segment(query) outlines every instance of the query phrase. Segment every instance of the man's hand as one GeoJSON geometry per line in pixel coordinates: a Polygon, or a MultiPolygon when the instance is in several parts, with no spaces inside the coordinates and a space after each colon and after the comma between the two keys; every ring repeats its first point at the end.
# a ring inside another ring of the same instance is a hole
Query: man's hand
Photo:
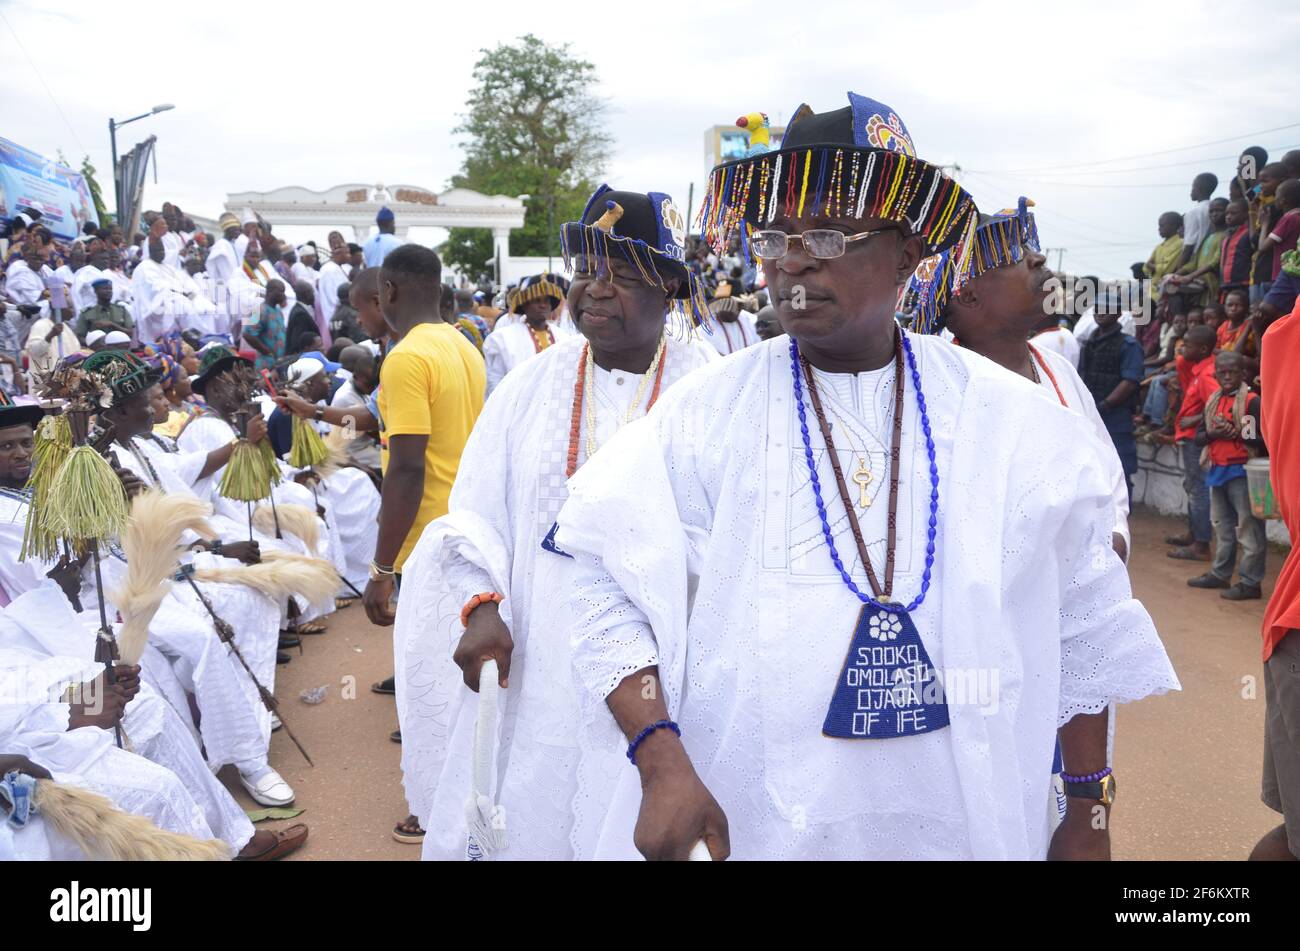
{"type": "Polygon", "coordinates": [[[678,738],[668,730],[658,730],[645,739],[638,748],[637,758],[642,778],[642,800],[634,834],[634,845],[648,861],[670,860],[685,861],[697,841],[704,840],[714,861],[724,861],[730,854],[728,822],[720,806],[696,774],[678,738]]]}
{"type": "Polygon", "coordinates": [[[1128,552],[1128,548],[1124,536],[1116,532],[1112,533],[1112,548],[1122,561],[1127,562],[1128,552]]]}
{"type": "Polygon", "coordinates": [[[114,472],[118,477],[129,499],[133,498],[147,488],[146,484],[138,478],[135,473],[118,465],[115,459],[110,459],[114,472]]]}
{"type": "Polygon", "coordinates": [[[238,541],[229,543],[222,543],[222,556],[236,559],[246,565],[260,564],[260,548],[257,541],[238,541]]]}
{"type": "Polygon", "coordinates": [[[259,443],[267,437],[267,426],[264,417],[259,413],[249,417],[246,429],[246,437],[249,442],[255,444],[259,443]]]}
{"type": "Polygon", "coordinates": [[[1109,809],[1097,802],[1072,799],[1067,801],[1067,811],[1065,819],[1052,836],[1047,856],[1049,861],[1111,861],[1111,852],[1109,834],[1109,809]]]}
{"type": "Polygon", "coordinates": [[[89,683],[80,685],[78,695],[70,705],[69,731],[88,725],[110,730],[121,722],[126,706],[139,690],[139,667],[123,666],[114,667],[115,682],[110,685],[106,683],[106,674],[102,673],[89,683]]]}
{"type": "Polygon", "coordinates": [[[483,663],[490,658],[497,662],[499,675],[499,686],[503,689],[508,688],[508,678],[513,648],[513,641],[509,630],[499,615],[498,605],[494,602],[481,603],[468,617],[468,626],[453,655],[453,660],[462,671],[465,685],[477,693],[480,685],[480,674],[483,663]]]}
{"type": "Polygon", "coordinates": [[[275,396],[275,401],[281,410],[291,415],[312,419],[317,408],[316,405],[293,393],[288,393],[275,396]]]}
{"type": "Polygon", "coordinates": [[[32,761],[25,756],[17,754],[0,754],[0,777],[10,772],[14,771],[28,775],[37,779],[53,779],[48,770],[32,761]]]}
{"type": "Polygon", "coordinates": [[[81,583],[81,572],[82,564],[77,561],[71,561],[64,555],[55,566],[47,572],[47,577],[56,582],[70,601],[75,601],[79,595],[81,583]]]}
{"type": "Polygon", "coordinates": [[[365,589],[363,601],[367,616],[372,623],[379,626],[392,626],[395,621],[395,613],[389,605],[394,589],[394,576],[384,576],[379,579],[369,581],[365,589]]]}
{"type": "Polygon", "coordinates": [[[47,343],[51,342],[62,333],[62,324],[59,322],[55,322],[51,329],[44,338],[47,343]]]}
{"type": "Polygon", "coordinates": [[[294,481],[301,485],[308,487],[321,481],[319,476],[314,470],[308,469],[298,473],[293,477],[294,481]]]}

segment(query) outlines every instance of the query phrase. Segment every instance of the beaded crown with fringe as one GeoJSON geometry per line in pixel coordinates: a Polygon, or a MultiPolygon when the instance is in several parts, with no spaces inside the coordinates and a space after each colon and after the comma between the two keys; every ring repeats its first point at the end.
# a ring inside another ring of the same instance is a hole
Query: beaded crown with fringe
{"type": "Polygon", "coordinates": [[[577,276],[595,272],[602,262],[616,256],[635,266],[646,284],[666,289],[666,280],[676,279],[680,282],[671,308],[691,326],[707,328],[710,318],[705,291],[697,276],[685,266],[686,220],[669,195],[661,192],[639,193],[613,190],[603,183],[590,197],[580,221],[565,223],[559,230],[565,266],[577,276]]]}
{"type": "Polygon", "coordinates": [[[799,107],[787,127],[780,149],[723,163],[712,169],[698,220],[703,238],[720,253],[733,234],[740,236],[742,256],[753,261],[748,239],[752,232],[769,226],[779,214],[792,218],[820,216],[874,218],[906,223],[924,239],[931,255],[952,247],[963,248],[979,214],[971,196],[939,167],[917,157],[909,131],[892,107],[849,91],[847,108],[816,114],[806,104],[799,107]]]}
{"type": "Polygon", "coordinates": [[[991,215],[982,215],[964,256],[945,251],[924,260],[919,264],[902,295],[900,310],[911,319],[910,329],[917,333],[932,334],[942,331],[946,323],[946,309],[949,302],[965,283],[994,268],[1012,265],[1024,259],[1026,249],[1039,252],[1040,244],[1034,215],[1027,210],[1034,202],[1022,196],[1016,208],[1003,210],[991,215]]]}
{"type": "Polygon", "coordinates": [[[86,358],[81,364],[86,371],[98,374],[111,389],[116,402],[147,389],[159,380],[161,374],[129,351],[121,350],[101,350],[86,358]]]}
{"type": "Polygon", "coordinates": [[[563,276],[551,273],[543,273],[526,277],[515,287],[510,289],[507,294],[508,310],[514,314],[520,314],[524,305],[530,301],[548,298],[553,301],[552,307],[557,310],[568,294],[569,282],[563,276]]]}

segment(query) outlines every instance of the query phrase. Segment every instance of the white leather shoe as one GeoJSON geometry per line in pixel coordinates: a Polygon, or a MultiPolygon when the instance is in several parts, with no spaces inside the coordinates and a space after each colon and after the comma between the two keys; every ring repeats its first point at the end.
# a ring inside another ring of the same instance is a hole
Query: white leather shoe
{"type": "Polygon", "coordinates": [[[252,799],[261,805],[269,807],[280,807],[292,804],[295,798],[294,791],[278,772],[272,769],[254,783],[240,775],[240,781],[252,799]]]}
{"type": "Polygon", "coordinates": [[[282,728],[282,722],[278,716],[278,715],[272,712],[270,721],[272,733],[282,728]]]}

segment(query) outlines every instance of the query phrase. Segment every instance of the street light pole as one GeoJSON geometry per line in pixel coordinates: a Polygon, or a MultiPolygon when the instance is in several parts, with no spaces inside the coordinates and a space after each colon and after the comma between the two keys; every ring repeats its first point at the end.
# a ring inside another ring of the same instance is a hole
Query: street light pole
{"type": "Polygon", "coordinates": [[[173,104],[165,103],[154,106],[150,111],[119,122],[110,117],[109,123],[112,163],[111,172],[114,182],[115,213],[117,217],[117,224],[125,229],[125,224],[122,220],[122,201],[123,197],[118,172],[118,161],[116,141],[116,129],[135,121],[176,108],[173,104]]]}

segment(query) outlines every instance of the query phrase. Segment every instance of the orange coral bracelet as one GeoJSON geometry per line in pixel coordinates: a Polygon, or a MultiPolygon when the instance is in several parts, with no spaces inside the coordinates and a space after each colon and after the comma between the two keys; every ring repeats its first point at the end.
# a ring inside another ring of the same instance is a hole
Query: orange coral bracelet
{"type": "Polygon", "coordinates": [[[483,603],[488,602],[501,603],[504,599],[501,594],[493,592],[485,592],[471,597],[462,609],[460,617],[462,622],[462,626],[467,628],[470,614],[483,603]]]}

